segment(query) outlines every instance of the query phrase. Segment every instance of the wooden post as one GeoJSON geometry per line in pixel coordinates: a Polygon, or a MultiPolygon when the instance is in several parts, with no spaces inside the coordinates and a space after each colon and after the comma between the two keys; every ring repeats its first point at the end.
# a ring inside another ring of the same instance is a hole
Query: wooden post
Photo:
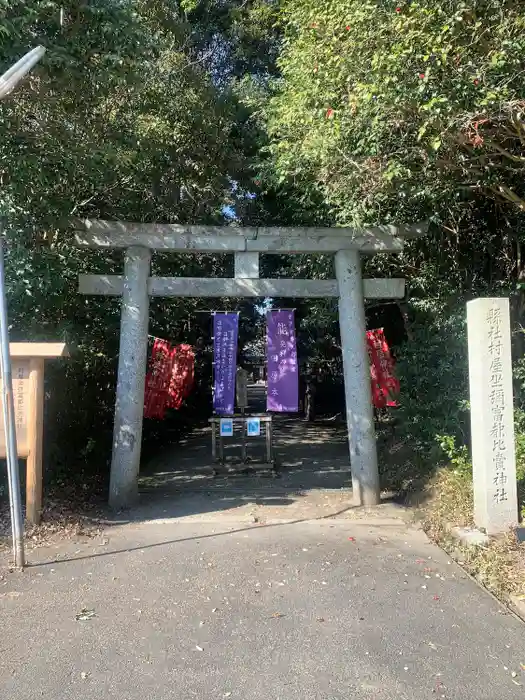
{"type": "Polygon", "coordinates": [[[39,524],[41,516],[42,502],[42,488],[43,474],[42,470],[43,446],[43,422],[44,400],[44,359],[40,357],[30,358],[29,381],[29,395],[27,435],[27,443],[28,453],[26,469],[26,519],[33,524],[39,524]]]}
{"type": "MultiPolygon", "coordinates": [[[[13,387],[18,456],[27,460],[26,467],[26,519],[32,524],[39,524],[41,518],[43,471],[43,424],[44,402],[44,360],[62,357],[68,357],[69,353],[64,343],[21,342],[23,343],[10,343],[10,354],[13,361],[13,387]]],[[[0,457],[6,456],[5,436],[0,422],[0,457]]]]}

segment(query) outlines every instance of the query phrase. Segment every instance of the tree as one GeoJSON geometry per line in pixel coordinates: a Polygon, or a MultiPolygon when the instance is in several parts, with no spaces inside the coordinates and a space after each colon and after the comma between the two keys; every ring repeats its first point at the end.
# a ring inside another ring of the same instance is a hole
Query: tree
{"type": "MultiPolygon", "coordinates": [[[[264,161],[266,179],[274,186],[298,189],[304,201],[322,201],[325,223],[344,225],[410,222],[431,218],[431,231],[424,240],[407,244],[403,255],[386,259],[378,256],[366,266],[370,273],[405,275],[409,282],[411,335],[415,341],[404,349],[404,394],[411,430],[435,434],[439,421],[445,431],[453,425],[461,432],[467,394],[464,325],[464,300],[479,293],[511,294],[516,327],[525,323],[523,246],[525,242],[523,168],[524,161],[523,78],[525,6],[503,0],[481,0],[466,4],[457,0],[395,3],[342,0],[321,4],[308,0],[286,0],[281,6],[280,20],[284,38],[278,64],[282,75],[272,83],[272,95],[264,109],[269,138],[268,157],[264,161]],[[435,398],[439,394],[442,411],[436,411],[435,398]]],[[[516,351],[523,353],[523,332],[515,335],[516,351]]]]}
{"type": "MultiPolygon", "coordinates": [[[[13,339],[67,340],[75,350],[70,361],[47,373],[53,390],[48,407],[58,440],[47,434],[46,445],[52,447],[51,461],[69,469],[78,456],[102,469],[108,456],[118,343],[118,301],[110,299],[87,299],[76,294],[78,272],[121,272],[121,255],[84,252],[75,248],[67,220],[73,216],[144,221],[223,223],[222,207],[231,196],[231,184],[245,168],[243,127],[238,115],[246,112],[230,89],[216,85],[195,46],[205,46],[201,27],[191,23],[175,1],[107,0],[68,3],[39,0],[0,1],[0,65],[7,66],[39,42],[48,48],[44,61],[5,103],[0,116],[0,172],[2,180],[0,212],[8,242],[8,296],[13,339]]],[[[203,333],[199,323],[187,322],[196,302],[174,300],[152,303],[151,328],[157,334],[196,343],[203,333]]],[[[218,275],[225,264],[220,256],[155,256],[155,270],[178,274],[218,275]]]]}
{"type": "Polygon", "coordinates": [[[321,6],[308,0],[287,0],[283,10],[285,40],[279,63],[283,74],[267,113],[277,170],[282,178],[310,178],[313,187],[319,188],[332,207],[334,217],[340,222],[371,222],[438,214],[444,219],[452,217],[471,192],[505,199],[521,206],[517,173],[522,163],[522,114],[523,82],[520,76],[525,39],[522,30],[525,19],[523,6],[503,0],[471,3],[468,7],[460,1],[393,4],[341,0],[321,6]]]}

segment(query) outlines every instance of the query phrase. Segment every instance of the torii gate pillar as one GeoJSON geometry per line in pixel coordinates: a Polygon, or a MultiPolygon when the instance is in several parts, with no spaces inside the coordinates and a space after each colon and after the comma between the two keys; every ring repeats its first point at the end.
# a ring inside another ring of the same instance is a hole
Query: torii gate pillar
{"type": "Polygon", "coordinates": [[[380,501],[380,491],[374,421],[370,389],[370,374],[368,354],[366,344],[366,328],[363,284],[360,255],[356,250],[341,250],[335,254],[335,268],[339,291],[339,318],[345,391],[346,415],[352,477],[352,486],[355,505],[377,505],[380,501]]]}
{"type": "Polygon", "coordinates": [[[132,505],[138,498],[138,479],[140,464],[145,382],[145,373],[147,358],[149,310],[148,280],[150,271],[151,252],[148,248],[140,246],[131,246],[125,250],[124,261],[124,282],[121,309],[121,328],[114,424],[109,503],[112,508],[118,509],[132,505]]]}

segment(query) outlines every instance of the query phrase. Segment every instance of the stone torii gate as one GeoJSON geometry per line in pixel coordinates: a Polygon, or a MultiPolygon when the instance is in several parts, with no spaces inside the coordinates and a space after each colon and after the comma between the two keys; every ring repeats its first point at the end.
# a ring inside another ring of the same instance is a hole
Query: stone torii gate
{"type": "Polygon", "coordinates": [[[423,236],[428,225],[388,226],[361,229],[343,228],[292,228],[193,226],[169,224],[147,224],[88,220],[74,223],[76,243],[84,248],[124,249],[124,275],[79,275],[79,292],[83,294],[122,296],[120,344],[114,426],[109,502],[112,507],[120,508],[132,505],[137,498],[140,461],[150,296],[197,297],[338,297],[348,433],[354,501],[356,505],[374,505],[381,501],[367,349],[364,298],[391,299],[404,297],[404,279],[362,279],[360,254],[394,253],[403,251],[403,239],[423,236]],[[234,254],[234,278],[188,278],[150,277],[151,251],[234,254]],[[259,253],[270,254],[335,254],[336,280],[259,279],[259,253]]]}

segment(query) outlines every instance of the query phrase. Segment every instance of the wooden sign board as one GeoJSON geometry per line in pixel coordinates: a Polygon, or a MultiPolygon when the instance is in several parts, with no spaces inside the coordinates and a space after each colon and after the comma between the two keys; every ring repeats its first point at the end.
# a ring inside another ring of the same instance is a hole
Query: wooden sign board
{"type": "MultiPolygon", "coordinates": [[[[43,480],[42,463],[44,394],[44,360],[70,356],[64,343],[10,343],[13,395],[18,457],[26,458],[26,519],[35,525],[40,522],[42,503],[42,484],[43,480]]],[[[6,440],[2,402],[0,400],[0,458],[6,458],[6,440]]],[[[3,390],[0,378],[0,390],[3,390]]]]}

